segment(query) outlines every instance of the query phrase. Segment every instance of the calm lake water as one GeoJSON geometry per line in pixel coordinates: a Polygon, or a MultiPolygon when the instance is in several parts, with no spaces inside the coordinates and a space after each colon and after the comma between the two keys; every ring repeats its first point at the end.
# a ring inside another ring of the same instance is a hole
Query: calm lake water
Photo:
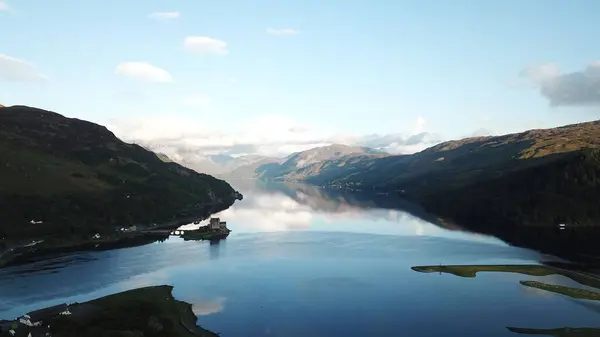
{"type": "Polygon", "coordinates": [[[164,242],[113,251],[83,253],[28,265],[0,270],[0,318],[12,318],[31,310],[63,302],[83,301],[120,291],[148,285],[172,284],[177,298],[194,304],[199,324],[226,337],[245,336],[487,336],[519,336],[506,327],[533,328],[600,327],[600,305],[522,286],[519,280],[536,280],[573,286],[578,284],[562,276],[535,277],[511,273],[480,273],[474,278],[463,278],[448,274],[414,272],[411,267],[421,265],[459,264],[531,264],[552,259],[536,252],[508,246],[498,239],[457,230],[441,228],[429,217],[410,207],[400,210],[387,208],[397,204],[385,196],[371,197],[327,193],[320,189],[299,185],[259,184],[249,180],[231,183],[244,194],[245,199],[219,215],[233,231],[228,239],[212,245],[207,242],[183,241],[174,237],[164,242]]]}

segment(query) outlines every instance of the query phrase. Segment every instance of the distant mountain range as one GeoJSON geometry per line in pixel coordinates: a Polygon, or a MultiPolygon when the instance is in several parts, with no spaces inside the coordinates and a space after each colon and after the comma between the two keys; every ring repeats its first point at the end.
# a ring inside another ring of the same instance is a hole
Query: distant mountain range
{"type": "Polygon", "coordinates": [[[334,144],[327,146],[319,147],[300,152],[294,153],[284,158],[279,159],[273,158],[265,158],[260,161],[240,167],[225,175],[240,178],[257,178],[273,180],[300,181],[322,173],[327,168],[324,166],[334,161],[344,163],[358,157],[363,158],[365,157],[372,158],[384,157],[389,155],[380,151],[366,147],[362,147],[334,144]]]}
{"type": "Polygon", "coordinates": [[[319,171],[322,164],[332,160],[345,160],[355,156],[370,156],[379,157],[389,155],[382,151],[366,147],[352,146],[335,144],[316,148],[305,151],[294,153],[282,158],[271,157],[256,155],[232,156],[224,154],[208,155],[198,153],[178,159],[174,159],[163,153],[157,152],[158,156],[165,161],[173,161],[202,173],[233,178],[259,178],[281,180],[301,180],[305,177],[310,176],[319,171]]]}
{"type": "MultiPolygon", "coordinates": [[[[262,163],[269,162],[278,159],[255,155],[247,155],[234,157],[225,154],[207,155],[198,153],[180,158],[172,158],[166,154],[157,151],[158,156],[165,161],[173,161],[201,173],[215,175],[221,175],[226,174],[244,166],[252,165],[256,163],[262,163]]],[[[146,147],[150,150],[153,151],[152,147],[146,147]]]]}
{"type": "Polygon", "coordinates": [[[551,162],[569,153],[589,148],[600,148],[600,121],[542,130],[531,130],[526,132],[493,137],[476,137],[444,142],[412,155],[390,155],[374,149],[341,145],[330,145],[292,154],[284,158],[263,158],[249,165],[243,165],[226,175],[234,177],[250,177],[271,180],[302,181],[325,186],[358,190],[363,189],[373,189],[389,191],[404,191],[404,193],[413,194],[432,186],[448,188],[461,186],[478,181],[497,177],[529,167],[551,162]]]}
{"type": "Polygon", "coordinates": [[[249,177],[278,181],[299,181],[325,187],[358,191],[373,191],[396,194],[419,203],[433,213],[477,231],[492,233],[514,226],[532,228],[542,226],[549,228],[563,222],[579,228],[600,227],[600,120],[556,128],[530,131],[494,137],[476,137],[444,142],[412,155],[389,155],[372,149],[335,145],[317,148],[293,154],[283,159],[266,159],[234,169],[229,175],[235,177],[249,177]]]}

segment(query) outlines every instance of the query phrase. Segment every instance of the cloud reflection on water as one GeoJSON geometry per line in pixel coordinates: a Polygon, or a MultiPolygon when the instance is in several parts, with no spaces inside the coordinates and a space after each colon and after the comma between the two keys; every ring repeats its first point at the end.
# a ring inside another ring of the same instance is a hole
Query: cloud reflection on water
{"type": "Polygon", "coordinates": [[[362,194],[328,190],[304,184],[271,183],[249,180],[240,181],[230,180],[231,184],[245,195],[244,200],[236,203],[230,208],[215,215],[228,222],[228,227],[234,230],[234,233],[255,232],[270,232],[300,230],[350,232],[412,236],[439,236],[503,244],[500,240],[489,236],[466,232],[456,229],[443,228],[436,218],[422,211],[420,207],[389,195],[362,194]]]}
{"type": "Polygon", "coordinates": [[[211,300],[202,300],[192,301],[192,310],[196,316],[204,316],[216,313],[223,311],[226,299],[225,297],[221,297],[211,300]]]}

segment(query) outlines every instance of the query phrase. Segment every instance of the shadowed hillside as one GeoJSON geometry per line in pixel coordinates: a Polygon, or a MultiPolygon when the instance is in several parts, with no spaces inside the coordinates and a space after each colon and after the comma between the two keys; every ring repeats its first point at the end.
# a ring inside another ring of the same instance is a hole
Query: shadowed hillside
{"type": "MultiPolygon", "coordinates": [[[[337,155],[325,150],[332,147],[317,148],[291,155],[282,160],[270,162],[256,167],[254,177],[273,180],[304,181],[314,184],[353,189],[416,190],[430,186],[459,186],[491,178],[526,167],[533,166],[552,160],[558,155],[586,148],[600,147],[600,120],[551,129],[535,130],[495,137],[477,137],[445,142],[411,155],[391,155],[383,154],[371,149],[346,147],[346,151],[337,151],[337,155]]],[[[335,147],[345,148],[340,145],[331,145],[335,147]]]]}
{"type": "Polygon", "coordinates": [[[444,191],[429,190],[419,197],[426,206],[435,210],[438,214],[451,217],[458,221],[483,222],[489,225],[502,226],[511,223],[518,223],[525,226],[533,226],[546,223],[555,225],[566,223],[582,226],[597,226],[600,218],[600,149],[575,151],[551,162],[528,168],[497,178],[475,183],[461,188],[444,191]],[[552,212],[552,208],[559,208],[561,212],[552,212]],[[487,215],[494,213],[493,218],[487,215]]]}
{"type": "Polygon", "coordinates": [[[0,211],[2,218],[0,225],[0,236],[8,238],[89,236],[96,232],[114,231],[118,227],[139,223],[159,223],[179,216],[206,213],[210,208],[221,209],[229,207],[236,198],[235,192],[226,182],[207,175],[197,173],[172,162],[163,162],[156,154],[136,145],[124,143],[105,127],[85,121],[65,117],[56,113],[24,106],[3,107],[0,111],[0,211]],[[40,224],[31,224],[30,220],[44,221],[40,224]]]}

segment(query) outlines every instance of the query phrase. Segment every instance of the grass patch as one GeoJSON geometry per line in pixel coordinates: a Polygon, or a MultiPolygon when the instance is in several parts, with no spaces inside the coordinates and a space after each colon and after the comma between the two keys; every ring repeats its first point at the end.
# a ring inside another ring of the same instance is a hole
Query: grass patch
{"type": "Polygon", "coordinates": [[[525,286],[539,289],[555,293],[564,295],[576,299],[582,299],[589,300],[600,301],[600,292],[596,292],[588,290],[583,289],[551,284],[535,281],[520,281],[521,284],[525,286]]]}

